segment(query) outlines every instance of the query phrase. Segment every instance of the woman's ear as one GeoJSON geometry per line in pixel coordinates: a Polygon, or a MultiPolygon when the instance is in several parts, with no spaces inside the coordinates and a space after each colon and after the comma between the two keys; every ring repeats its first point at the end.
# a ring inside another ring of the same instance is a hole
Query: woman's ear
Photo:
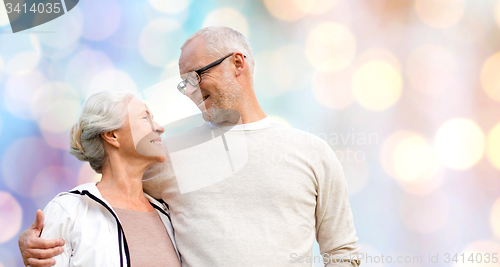
{"type": "Polygon", "coordinates": [[[113,146],[117,148],[121,147],[120,146],[116,133],[116,131],[109,131],[111,132],[106,132],[101,134],[101,138],[102,137],[104,141],[113,146]]]}

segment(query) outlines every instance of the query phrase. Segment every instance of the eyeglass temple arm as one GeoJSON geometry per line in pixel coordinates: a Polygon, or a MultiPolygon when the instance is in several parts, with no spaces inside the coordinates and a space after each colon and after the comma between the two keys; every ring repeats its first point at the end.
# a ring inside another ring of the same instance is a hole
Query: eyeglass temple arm
{"type": "MultiPolygon", "coordinates": [[[[208,65],[197,70],[194,71],[199,74],[219,64],[227,58],[233,55],[235,53],[231,53],[220,59],[208,65]]],[[[246,58],[246,55],[244,55],[244,58],[246,58]]]]}

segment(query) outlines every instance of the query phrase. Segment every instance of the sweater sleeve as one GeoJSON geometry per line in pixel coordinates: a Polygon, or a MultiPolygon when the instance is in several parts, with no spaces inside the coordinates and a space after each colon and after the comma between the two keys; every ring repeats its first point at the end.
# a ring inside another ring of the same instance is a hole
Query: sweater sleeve
{"type": "Polygon", "coordinates": [[[54,266],[59,267],[65,267],[70,266],[70,260],[72,253],[71,243],[70,236],[70,232],[73,227],[73,221],[68,213],[61,204],[53,200],[48,203],[43,212],[45,216],[44,227],[42,232],[41,237],[48,239],[61,238],[65,240],[64,251],[62,254],[58,255],[53,258],[56,262],[54,266]]]}
{"type": "Polygon", "coordinates": [[[342,167],[336,156],[330,147],[325,144],[324,155],[320,160],[316,176],[318,183],[316,209],[316,236],[324,263],[327,267],[340,266],[359,266],[360,262],[356,260],[359,247],[356,243],[357,239],[348,194],[347,186],[342,167]]]}

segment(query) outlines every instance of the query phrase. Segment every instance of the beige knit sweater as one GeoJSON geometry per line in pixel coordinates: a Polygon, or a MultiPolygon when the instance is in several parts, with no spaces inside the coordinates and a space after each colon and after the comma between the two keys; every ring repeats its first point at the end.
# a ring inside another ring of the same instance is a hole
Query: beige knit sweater
{"type": "Polygon", "coordinates": [[[182,258],[182,265],[191,267],[206,266],[311,266],[313,240],[317,239],[324,262],[330,262],[329,266],[358,266],[355,261],[340,263],[335,262],[355,256],[359,249],[344,176],[342,168],[334,153],[327,143],[311,134],[274,123],[269,117],[262,121],[243,127],[217,127],[208,123],[184,133],[169,137],[163,140],[169,156],[165,163],[156,165],[147,171],[144,178],[145,192],[157,198],[163,198],[169,205],[178,248],[182,258]]]}

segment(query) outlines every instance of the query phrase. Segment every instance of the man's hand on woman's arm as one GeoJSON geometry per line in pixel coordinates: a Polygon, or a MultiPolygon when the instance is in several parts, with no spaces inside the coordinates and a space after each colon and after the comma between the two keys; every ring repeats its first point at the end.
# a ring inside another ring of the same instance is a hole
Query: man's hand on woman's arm
{"type": "Polygon", "coordinates": [[[62,239],[44,239],[40,237],[43,228],[44,216],[43,211],[37,210],[35,222],[26,230],[21,233],[19,240],[19,246],[23,259],[24,265],[33,267],[52,266],[55,264],[55,260],[51,258],[60,254],[63,252],[64,240],[62,239]]]}

